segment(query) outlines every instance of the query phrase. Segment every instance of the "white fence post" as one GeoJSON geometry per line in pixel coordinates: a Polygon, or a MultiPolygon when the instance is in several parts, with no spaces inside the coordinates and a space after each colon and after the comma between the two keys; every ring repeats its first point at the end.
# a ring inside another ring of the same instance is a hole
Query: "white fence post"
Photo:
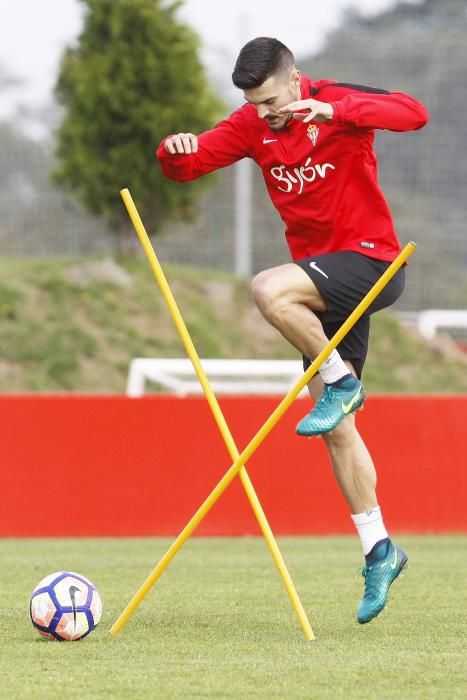
{"type": "Polygon", "coordinates": [[[252,271],[251,217],[252,183],[252,164],[250,158],[244,158],[236,164],[235,179],[235,274],[242,277],[251,277],[252,271]]]}

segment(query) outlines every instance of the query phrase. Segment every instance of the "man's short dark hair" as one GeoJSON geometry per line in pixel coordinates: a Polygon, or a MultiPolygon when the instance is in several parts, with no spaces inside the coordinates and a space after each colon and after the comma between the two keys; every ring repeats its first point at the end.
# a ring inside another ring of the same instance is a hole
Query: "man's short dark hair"
{"type": "Polygon", "coordinates": [[[275,38],[259,37],[248,42],[241,50],[236,62],[232,76],[233,83],[240,89],[249,89],[259,87],[270,75],[291,71],[294,65],[294,57],[289,48],[275,38]]]}

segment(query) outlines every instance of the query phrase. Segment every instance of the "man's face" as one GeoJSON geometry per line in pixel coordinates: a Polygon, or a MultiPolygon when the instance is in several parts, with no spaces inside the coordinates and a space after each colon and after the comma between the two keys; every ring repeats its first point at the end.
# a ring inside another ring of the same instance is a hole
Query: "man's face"
{"type": "Polygon", "coordinates": [[[244,96],[247,102],[251,103],[256,107],[259,117],[265,119],[271,129],[275,131],[282,130],[291,118],[291,114],[278,114],[277,110],[282,107],[294,101],[300,99],[300,72],[295,68],[287,78],[280,74],[276,74],[269,77],[258,87],[244,90],[244,96]]]}

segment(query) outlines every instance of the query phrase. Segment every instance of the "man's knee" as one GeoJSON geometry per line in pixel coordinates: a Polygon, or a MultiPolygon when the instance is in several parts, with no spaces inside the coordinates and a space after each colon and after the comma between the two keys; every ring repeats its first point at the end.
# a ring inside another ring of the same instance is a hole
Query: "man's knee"
{"type": "Polygon", "coordinates": [[[254,300],[261,312],[267,319],[271,319],[277,311],[278,306],[286,302],[286,295],[285,291],[279,283],[278,285],[277,274],[272,270],[266,270],[257,274],[253,279],[251,283],[251,287],[254,300]]]}
{"type": "Polygon", "coordinates": [[[313,282],[299,266],[291,263],[269,269],[261,272],[254,277],[251,284],[252,292],[255,302],[264,316],[271,321],[281,316],[286,310],[288,305],[296,303],[301,304],[314,311],[323,311],[326,307],[325,303],[313,282]]]}

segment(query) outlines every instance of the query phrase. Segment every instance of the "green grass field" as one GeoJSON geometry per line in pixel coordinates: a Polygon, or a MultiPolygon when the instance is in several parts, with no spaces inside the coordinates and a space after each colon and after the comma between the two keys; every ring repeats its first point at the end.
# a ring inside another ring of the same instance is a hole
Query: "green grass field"
{"type": "Polygon", "coordinates": [[[0,697],[9,699],[76,698],[278,698],[466,698],[466,624],[467,536],[408,536],[396,538],[410,555],[410,568],[402,580],[394,583],[389,607],[371,624],[359,627],[353,618],[362,590],[362,579],[356,575],[361,553],[356,537],[279,538],[278,542],[318,640],[306,642],[262,538],[196,538],[188,542],[120,634],[113,639],[108,633],[110,626],[171,542],[165,539],[80,539],[0,540],[1,584],[0,697]],[[79,571],[96,584],[104,601],[104,616],[97,630],[82,642],[60,643],[43,640],[31,626],[28,609],[30,591],[44,575],[60,569],[79,571]]]}

